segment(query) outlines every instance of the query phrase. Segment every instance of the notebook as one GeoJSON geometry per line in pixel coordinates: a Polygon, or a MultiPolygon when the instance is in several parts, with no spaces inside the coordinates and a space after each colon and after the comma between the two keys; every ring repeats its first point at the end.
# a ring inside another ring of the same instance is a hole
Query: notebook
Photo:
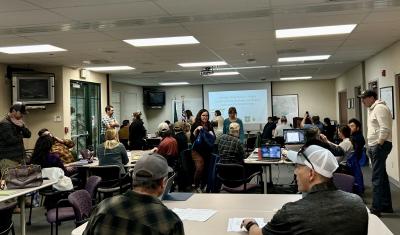
{"type": "Polygon", "coordinates": [[[266,144],[268,145],[263,145],[259,148],[258,153],[258,160],[263,161],[272,161],[272,162],[281,160],[281,147],[280,145],[272,144],[266,144]]]}

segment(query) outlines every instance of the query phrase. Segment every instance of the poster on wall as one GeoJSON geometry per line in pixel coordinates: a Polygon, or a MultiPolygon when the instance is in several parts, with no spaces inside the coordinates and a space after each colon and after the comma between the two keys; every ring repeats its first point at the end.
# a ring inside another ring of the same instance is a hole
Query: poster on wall
{"type": "Polygon", "coordinates": [[[393,120],[394,118],[394,108],[393,91],[393,86],[387,86],[389,87],[384,87],[380,88],[380,100],[385,101],[386,104],[390,110],[392,117],[393,120]]]}
{"type": "MultiPolygon", "coordinates": [[[[180,98],[182,99],[178,99],[172,100],[172,110],[171,114],[172,114],[171,120],[173,120],[173,122],[179,121],[186,120],[186,117],[184,113],[185,110],[191,110],[191,111],[195,117],[196,116],[198,111],[203,108],[203,103],[201,98],[189,98],[187,99],[183,97],[180,98]]],[[[210,120],[214,117],[210,114],[210,120]]]]}
{"type": "Polygon", "coordinates": [[[273,115],[278,117],[285,116],[287,117],[288,123],[293,124],[293,119],[294,117],[298,117],[299,113],[298,104],[298,97],[297,93],[292,95],[276,95],[272,96],[272,100],[273,106],[272,105],[273,115]]]}

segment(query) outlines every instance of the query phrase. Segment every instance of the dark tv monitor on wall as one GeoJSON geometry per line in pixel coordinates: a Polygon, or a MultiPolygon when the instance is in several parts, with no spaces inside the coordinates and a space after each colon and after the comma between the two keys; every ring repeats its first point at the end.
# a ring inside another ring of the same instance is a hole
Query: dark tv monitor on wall
{"type": "Polygon", "coordinates": [[[143,95],[144,93],[144,102],[147,107],[157,107],[159,108],[165,105],[165,91],[157,90],[144,90],[143,95]]]}
{"type": "Polygon", "coordinates": [[[28,105],[35,105],[48,104],[55,103],[55,78],[54,74],[44,73],[16,73],[12,75],[12,99],[13,103],[18,101],[23,102],[28,105]]]}

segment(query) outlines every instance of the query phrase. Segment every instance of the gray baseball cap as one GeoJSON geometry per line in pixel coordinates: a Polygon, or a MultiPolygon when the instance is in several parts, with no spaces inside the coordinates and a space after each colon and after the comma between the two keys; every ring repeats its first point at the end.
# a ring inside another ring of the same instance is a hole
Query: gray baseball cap
{"type": "Polygon", "coordinates": [[[174,171],[168,165],[167,161],[164,157],[159,154],[155,153],[146,153],[142,155],[142,156],[136,163],[133,169],[133,179],[137,181],[144,181],[157,180],[165,177],[168,176],[168,173],[174,171]]]}

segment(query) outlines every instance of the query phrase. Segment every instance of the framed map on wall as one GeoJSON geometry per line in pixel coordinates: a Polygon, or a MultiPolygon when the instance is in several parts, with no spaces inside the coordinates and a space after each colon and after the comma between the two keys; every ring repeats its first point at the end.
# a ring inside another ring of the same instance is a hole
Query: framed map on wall
{"type": "Polygon", "coordinates": [[[298,117],[299,113],[298,100],[298,96],[297,94],[293,94],[291,95],[273,95],[272,98],[272,111],[273,115],[278,117],[285,116],[287,117],[288,123],[293,124],[293,119],[294,117],[298,117]]]}

